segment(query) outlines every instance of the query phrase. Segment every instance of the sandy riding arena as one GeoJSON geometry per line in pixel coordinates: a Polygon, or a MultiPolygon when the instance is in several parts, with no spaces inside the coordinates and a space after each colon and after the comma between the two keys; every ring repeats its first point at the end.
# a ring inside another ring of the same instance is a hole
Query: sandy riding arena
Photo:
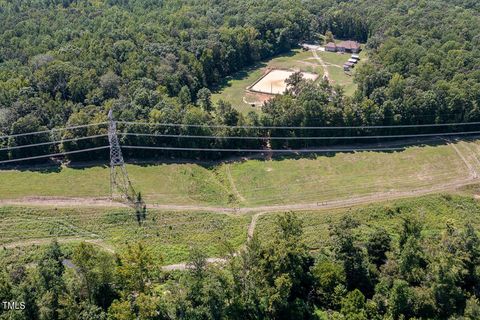
{"type": "MultiPolygon", "coordinates": [[[[278,69],[274,69],[269,72],[252,85],[249,89],[252,91],[257,92],[269,94],[282,94],[286,91],[287,87],[285,80],[292,75],[295,71],[282,70],[278,69]]],[[[302,72],[304,79],[312,80],[316,80],[319,76],[317,74],[305,72],[302,72]]]]}

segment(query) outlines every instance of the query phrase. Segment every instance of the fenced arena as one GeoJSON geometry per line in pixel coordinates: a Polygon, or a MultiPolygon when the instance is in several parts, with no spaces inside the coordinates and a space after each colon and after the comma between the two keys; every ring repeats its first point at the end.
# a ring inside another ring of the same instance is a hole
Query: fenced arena
{"type": "MultiPolygon", "coordinates": [[[[250,91],[267,94],[276,95],[285,93],[288,85],[284,82],[296,71],[277,69],[272,69],[264,75],[248,88],[250,91]]],[[[318,74],[311,73],[307,72],[301,72],[304,79],[311,80],[315,81],[318,77],[318,74]]]]}

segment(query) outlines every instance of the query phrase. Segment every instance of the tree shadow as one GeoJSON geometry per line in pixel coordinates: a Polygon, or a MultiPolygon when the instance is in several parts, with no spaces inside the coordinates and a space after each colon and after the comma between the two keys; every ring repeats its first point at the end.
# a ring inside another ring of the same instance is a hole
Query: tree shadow
{"type": "MultiPolygon", "coordinates": [[[[363,152],[391,154],[405,152],[410,148],[419,147],[438,147],[453,143],[466,142],[473,142],[479,140],[480,136],[474,136],[470,137],[453,137],[449,140],[442,138],[434,137],[427,139],[392,140],[387,142],[344,144],[335,144],[327,146],[312,148],[312,152],[293,153],[279,153],[269,154],[268,150],[262,153],[237,153],[233,152],[225,157],[222,153],[218,153],[218,157],[208,159],[196,157],[186,158],[171,156],[138,159],[131,157],[125,157],[125,163],[142,167],[148,167],[173,164],[197,165],[207,169],[213,169],[223,164],[243,162],[254,160],[267,162],[268,161],[276,161],[308,159],[313,160],[323,157],[332,158],[339,154],[350,154],[363,152]]],[[[0,166],[0,172],[3,170],[15,170],[27,172],[52,173],[57,173],[61,172],[63,167],[66,167],[77,170],[83,170],[96,167],[109,168],[108,160],[95,160],[97,161],[79,162],[71,162],[66,165],[58,162],[52,162],[44,164],[36,164],[6,165],[0,166]]]]}
{"type": "Polygon", "coordinates": [[[232,86],[231,81],[236,80],[243,80],[249,77],[250,73],[258,69],[267,67],[269,61],[275,58],[288,57],[292,57],[297,53],[292,50],[276,55],[272,56],[261,61],[245,67],[229,76],[225,77],[217,84],[212,87],[212,93],[219,93],[225,89],[232,86]]]}
{"type": "Polygon", "coordinates": [[[44,174],[56,173],[60,173],[65,167],[74,169],[79,170],[83,170],[96,167],[100,167],[108,168],[108,162],[100,160],[99,161],[77,162],[79,163],[71,162],[73,163],[64,164],[58,161],[51,161],[43,163],[31,164],[33,163],[19,164],[6,164],[0,166],[0,172],[2,171],[13,170],[23,172],[32,172],[44,174]]]}
{"type": "MultiPolygon", "coordinates": [[[[457,139],[449,141],[441,138],[430,138],[428,139],[415,139],[377,143],[360,143],[345,145],[338,145],[326,146],[315,148],[315,150],[323,149],[328,151],[333,149],[336,151],[330,151],[293,153],[287,153],[269,154],[267,150],[263,153],[249,154],[232,154],[228,156],[212,159],[208,159],[172,157],[144,159],[127,158],[125,162],[143,167],[147,167],[170,164],[183,164],[190,165],[194,164],[202,167],[206,169],[213,169],[223,164],[244,162],[254,160],[266,162],[271,161],[297,160],[306,159],[315,160],[322,157],[332,158],[340,154],[351,154],[363,152],[390,154],[405,152],[410,148],[419,147],[435,147],[444,146],[450,143],[456,143],[457,139]]],[[[457,141],[474,141],[480,139],[480,136],[476,138],[474,137],[460,139],[457,141]]]]}

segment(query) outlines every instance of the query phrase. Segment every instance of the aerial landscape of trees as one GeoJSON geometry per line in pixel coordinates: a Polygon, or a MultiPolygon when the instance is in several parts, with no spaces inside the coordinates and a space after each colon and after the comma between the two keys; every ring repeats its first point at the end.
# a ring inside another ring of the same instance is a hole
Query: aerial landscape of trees
{"type": "MultiPolygon", "coordinates": [[[[453,132],[474,130],[480,120],[480,3],[474,0],[123,0],[0,0],[0,161],[100,147],[107,145],[107,113],[113,109],[122,146],[252,149],[292,149],[377,141],[356,136],[453,132]],[[356,93],[347,96],[341,86],[325,80],[307,81],[297,71],[287,81],[290,86],[285,94],[275,96],[253,112],[243,113],[225,99],[213,100],[211,95],[222,91],[229,77],[277,56],[290,53],[302,42],[321,44],[327,39],[349,39],[361,42],[367,57],[354,73],[356,93]],[[440,127],[414,127],[423,124],[452,124],[472,121],[471,125],[440,127]],[[314,129],[323,126],[357,127],[324,131],[314,129]],[[357,128],[368,126],[394,126],[398,128],[357,128]],[[342,140],[345,135],[356,139],[342,140]]],[[[293,213],[277,214],[271,235],[254,233],[233,249],[229,243],[221,243],[226,254],[211,264],[202,248],[187,245],[190,255],[185,270],[168,270],[164,266],[161,247],[154,253],[142,231],[142,223],[135,227],[136,241],[128,241],[118,234],[115,250],[104,250],[79,238],[68,244],[53,239],[57,234],[52,226],[46,246],[27,241],[0,249],[0,302],[22,301],[25,307],[15,311],[0,307],[0,319],[44,320],[217,319],[336,319],[341,320],[480,319],[480,240],[476,226],[449,220],[439,228],[427,228],[420,214],[411,214],[408,208],[385,209],[389,216],[402,220],[398,230],[387,229],[373,219],[366,224],[347,214],[328,222],[327,240],[318,238],[313,248],[305,243],[302,221],[293,213]]],[[[124,148],[125,157],[139,159],[221,159],[232,154],[219,152],[135,150],[124,148]]],[[[95,150],[89,153],[67,154],[68,161],[107,160],[107,150],[95,150]]],[[[229,175],[209,172],[227,180],[229,175]]],[[[77,229],[73,224],[64,224],[66,229],[77,229]]],[[[195,174],[185,171],[186,180],[195,174]]],[[[143,209],[145,224],[150,220],[143,209]]],[[[55,175],[53,169],[41,173],[55,175]]]]}
{"type": "MultiPolygon", "coordinates": [[[[116,120],[182,124],[262,126],[340,126],[419,124],[479,121],[480,48],[478,4],[471,1],[347,1],[319,0],[297,1],[148,1],[144,0],[116,1],[11,1],[1,0],[0,8],[0,133],[10,134],[105,121],[108,108],[114,108],[116,120]],[[275,98],[265,105],[260,113],[241,114],[228,102],[211,103],[211,93],[220,88],[225,77],[259,61],[288,51],[303,41],[320,42],[327,31],[339,38],[355,39],[364,43],[370,59],[354,74],[358,89],[353,97],[344,96],[341,88],[324,83],[305,83],[295,92],[275,98]]],[[[243,131],[225,129],[151,126],[134,129],[163,134],[189,134],[221,136],[247,135],[258,136],[278,136],[318,135],[318,132],[287,130],[272,132],[262,129],[243,131]]],[[[230,139],[190,140],[123,136],[124,144],[196,147],[264,147],[265,140],[237,141],[230,139]]],[[[105,143],[105,137],[58,145],[54,151],[68,151],[78,147],[94,147],[105,143]]],[[[32,148],[10,154],[0,151],[1,159],[41,154],[45,148],[32,148]]],[[[44,135],[40,140],[70,139],[85,133],[81,130],[54,136],[44,135]]],[[[218,157],[218,154],[172,153],[163,156],[200,157],[218,157]]],[[[86,160],[106,156],[101,152],[70,158],[86,160]]],[[[137,158],[158,156],[159,152],[134,152],[137,158]]],[[[25,141],[15,138],[3,143],[9,146],[21,145],[25,141]]],[[[286,148],[299,145],[277,140],[276,146],[286,148]]],[[[299,144],[305,147],[321,145],[323,140],[299,144]]],[[[106,128],[97,128],[88,132],[94,135],[106,128]]],[[[341,132],[343,136],[366,132],[341,132]]]]}
{"type": "Polygon", "coordinates": [[[64,253],[55,240],[33,262],[38,267],[32,268],[18,262],[3,265],[0,274],[0,300],[5,301],[25,301],[25,310],[0,311],[0,319],[256,319],[449,319],[479,319],[480,305],[478,298],[480,287],[480,240],[475,229],[470,225],[458,228],[450,221],[438,235],[425,236],[422,223],[414,217],[405,215],[402,227],[394,237],[381,227],[376,228],[369,234],[360,236],[361,224],[348,215],[329,227],[330,240],[321,244],[317,253],[311,253],[302,241],[302,223],[291,213],[278,215],[274,239],[261,241],[255,237],[238,254],[232,251],[225,261],[217,265],[208,264],[204,252],[192,247],[187,271],[165,271],[160,268],[161,257],[155,256],[142,243],[130,244],[123,253],[112,255],[85,242],[78,245],[64,253]]]}

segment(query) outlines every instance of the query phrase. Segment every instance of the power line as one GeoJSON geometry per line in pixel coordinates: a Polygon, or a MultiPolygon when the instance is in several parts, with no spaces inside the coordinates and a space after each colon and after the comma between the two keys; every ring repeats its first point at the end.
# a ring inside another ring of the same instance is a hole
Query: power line
{"type": "Polygon", "coordinates": [[[0,165],[1,164],[16,162],[25,161],[38,159],[54,157],[80,153],[93,151],[105,149],[109,148],[109,146],[103,146],[101,147],[97,147],[91,148],[72,151],[56,153],[52,154],[36,156],[22,158],[6,160],[0,161],[0,165]]]}
{"type": "Polygon", "coordinates": [[[352,148],[324,149],[259,149],[239,149],[217,148],[198,148],[164,147],[135,146],[122,146],[123,149],[136,149],[153,150],[176,151],[194,151],[217,152],[229,152],[268,153],[311,153],[334,152],[352,152],[359,151],[357,152],[366,151],[401,151],[406,149],[404,148],[352,148]]]}
{"type": "Polygon", "coordinates": [[[329,130],[352,129],[389,129],[402,128],[418,128],[433,127],[452,126],[479,125],[480,122],[447,123],[443,124],[432,124],[410,125],[390,125],[368,126],[237,126],[201,124],[188,124],[166,123],[158,123],[136,122],[119,121],[118,124],[135,125],[160,126],[169,127],[181,127],[204,128],[215,128],[238,129],[279,129],[312,130],[329,130]]]}
{"type": "Polygon", "coordinates": [[[84,140],[98,138],[103,137],[107,137],[107,134],[103,134],[101,135],[95,135],[91,136],[74,138],[70,139],[65,139],[56,141],[52,141],[40,143],[25,145],[15,146],[11,147],[1,148],[0,151],[6,151],[24,148],[28,148],[32,147],[50,145],[63,143],[67,142],[71,142],[84,140]]]}
{"type": "Polygon", "coordinates": [[[331,140],[368,139],[377,139],[400,138],[430,137],[441,136],[452,136],[461,135],[480,134],[480,131],[472,131],[468,132],[448,133],[410,134],[412,135],[390,135],[368,136],[338,136],[316,137],[306,136],[308,137],[280,137],[276,136],[272,137],[260,136],[223,136],[201,135],[186,135],[164,134],[133,133],[128,132],[126,133],[119,133],[120,135],[127,136],[156,137],[174,138],[197,139],[227,139],[250,140],[324,140],[331,140]]]}
{"type": "MultiPolygon", "coordinates": [[[[217,125],[201,124],[203,125],[187,124],[165,123],[130,122],[124,121],[117,121],[118,124],[135,125],[160,126],[173,127],[213,128],[240,129],[280,129],[303,130],[330,130],[353,129],[358,129],[362,130],[367,129],[380,129],[411,128],[440,127],[447,126],[456,126],[479,125],[480,122],[447,123],[443,124],[431,124],[409,125],[391,125],[369,126],[239,126],[217,125]]],[[[45,134],[64,131],[103,125],[107,124],[107,122],[101,122],[97,123],[73,126],[61,128],[55,128],[48,130],[39,131],[0,136],[0,139],[4,139],[20,137],[41,134],[45,134]]]]}
{"type": "Polygon", "coordinates": [[[32,132],[15,134],[9,135],[0,136],[0,139],[5,139],[19,137],[33,135],[51,133],[77,129],[89,127],[93,126],[97,126],[107,124],[107,122],[102,122],[98,123],[74,126],[59,128],[55,128],[48,130],[32,132]]]}

